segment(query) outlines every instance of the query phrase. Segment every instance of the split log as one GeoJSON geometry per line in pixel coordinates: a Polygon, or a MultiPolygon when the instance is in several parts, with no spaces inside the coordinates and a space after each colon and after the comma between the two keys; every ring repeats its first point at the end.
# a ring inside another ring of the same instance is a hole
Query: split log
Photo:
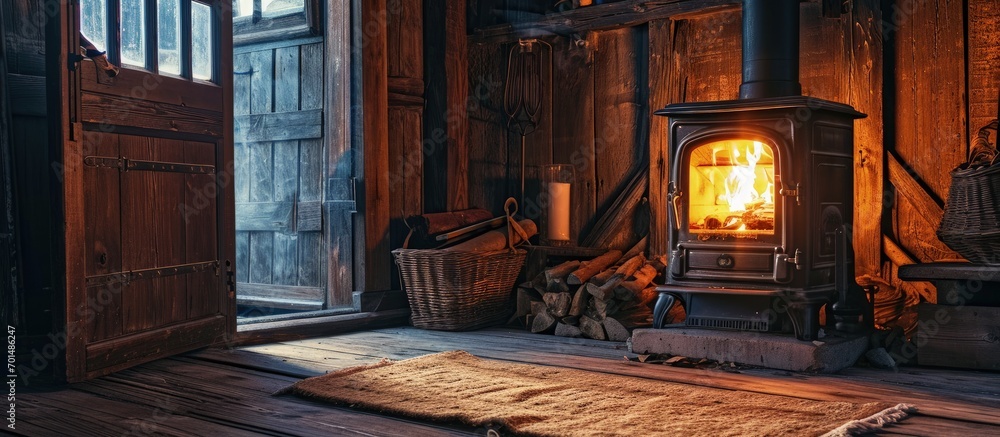
{"type": "Polygon", "coordinates": [[[571,295],[567,292],[560,292],[558,293],[547,293],[542,296],[543,300],[552,316],[559,318],[566,316],[569,310],[571,302],[571,295]]]}
{"type": "Polygon", "coordinates": [[[583,315],[580,319],[580,330],[582,331],[583,335],[589,338],[600,340],[603,340],[607,339],[603,326],[598,322],[591,318],[583,315]]]}
{"type": "Polygon", "coordinates": [[[615,314],[619,309],[620,305],[618,301],[614,300],[606,300],[592,299],[591,314],[593,319],[602,321],[610,315],[615,314]]]}
{"type": "Polygon", "coordinates": [[[546,281],[549,282],[556,280],[563,280],[571,273],[580,268],[581,261],[571,260],[545,270],[544,273],[546,281]]]}
{"type": "Polygon", "coordinates": [[[569,325],[578,326],[579,322],[580,316],[566,316],[561,319],[560,322],[561,323],[569,325]]]}
{"type": "Polygon", "coordinates": [[[539,313],[535,313],[531,328],[531,332],[536,333],[548,333],[557,324],[558,320],[548,312],[543,310],[539,313]]]}
{"type": "Polygon", "coordinates": [[[589,298],[589,293],[585,291],[585,286],[580,286],[574,295],[572,301],[570,309],[568,314],[571,316],[578,316],[582,315],[587,306],[589,298]]]}
{"type": "Polygon", "coordinates": [[[604,284],[599,286],[590,282],[586,286],[587,292],[598,300],[607,300],[613,298],[616,287],[622,282],[620,277],[613,276],[611,280],[604,284]]]}
{"type": "Polygon", "coordinates": [[[593,276],[588,282],[593,283],[599,285],[603,285],[609,281],[614,274],[616,270],[615,268],[609,268],[593,276]]]}
{"type": "Polygon", "coordinates": [[[580,267],[581,263],[578,261],[572,260],[574,261],[568,261],[544,271],[544,275],[546,283],[546,289],[551,292],[565,292],[570,290],[565,280],[568,275],[580,267]]]}
{"type": "Polygon", "coordinates": [[[576,326],[568,324],[562,323],[557,323],[554,335],[563,337],[578,338],[583,336],[582,330],[576,326]]]}
{"type": "Polygon", "coordinates": [[[634,274],[634,279],[630,281],[621,282],[615,291],[615,296],[622,300],[628,300],[621,297],[628,295],[628,296],[633,296],[638,295],[642,290],[648,286],[657,275],[657,270],[651,264],[646,264],[645,266],[634,274]]]}
{"type": "Polygon", "coordinates": [[[630,336],[629,330],[621,323],[614,318],[608,317],[603,321],[603,325],[607,334],[608,340],[613,341],[626,341],[630,336]]]}
{"type": "Polygon", "coordinates": [[[610,266],[622,256],[621,251],[616,250],[612,250],[592,260],[585,266],[571,273],[567,279],[567,283],[571,285],[580,285],[585,283],[593,276],[610,266]]]}
{"type": "MultiPolygon", "coordinates": [[[[507,324],[511,324],[515,321],[519,321],[524,320],[524,317],[531,312],[531,302],[541,300],[540,296],[530,287],[530,283],[527,283],[529,287],[520,286],[516,293],[516,308],[515,313],[507,324]]],[[[526,325],[525,327],[530,327],[530,325],[526,325]]]]}
{"type": "MultiPolygon", "coordinates": [[[[502,250],[508,247],[507,227],[497,230],[493,230],[485,233],[479,236],[441,250],[477,252],[486,252],[502,250]]],[[[518,222],[520,226],[525,232],[528,238],[537,234],[537,226],[531,219],[525,219],[518,222]]],[[[513,244],[519,244],[522,240],[522,236],[515,232],[511,237],[513,244]]]]}
{"type": "Polygon", "coordinates": [[[644,254],[640,252],[639,254],[632,257],[626,261],[615,271],[614,275],[622,277],[624,279],[631,277],[636,271],[643,267],[646,262],[644,254]]]}
{"type": "Polygon", "coordinates": [[[489,220],[493,218],[493,214],[486,209],[469,209],[449,212],[431,213],[410,216],[405,219],[406,224],[413,229],[418,229],[429,235],[433,235],[449,231],[480,222],[489,220]]]}

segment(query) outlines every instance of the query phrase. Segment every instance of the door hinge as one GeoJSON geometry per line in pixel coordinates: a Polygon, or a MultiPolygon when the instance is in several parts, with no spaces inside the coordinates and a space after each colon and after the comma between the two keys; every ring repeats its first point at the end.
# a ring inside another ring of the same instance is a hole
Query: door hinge
{"type": "Polygon", "coordinates": [[[779,194],[784,196],[791,197],[795,198],[796,205],[801,205],[800,198],[800,189],[801,191],[800,183],[796,183],[794,189],[790,189],[782,188],[779,190],[779,194]]]}
{"type": "Polygon", "coordinates": [[[228,290],[230,298],[235,298],[236,286],[235,274],[233,266],[231,260],[225,260],[226,268],[226,283],[228,290]]]}
{"type": "Polygon", "coordinates": [[[76,71],[79,63],[86,58],[78,53],[71,52],[67,54],[67,67],[69,71],[76,71]]]}

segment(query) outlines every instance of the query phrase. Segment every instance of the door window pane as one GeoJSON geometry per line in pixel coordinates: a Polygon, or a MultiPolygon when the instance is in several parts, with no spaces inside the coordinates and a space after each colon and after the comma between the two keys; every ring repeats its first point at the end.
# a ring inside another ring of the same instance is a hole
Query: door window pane
{"type": "Polygon", "coordinates": [[[136,66],[145,67],[145,12],[143,0],[121,0],[121,59],[122,63],[136,66]]]}
{"type": "Polygon", "coordinates": [[[209,6],[196,2],[192,2],[192,61],[193,77],[197,79],[208,80],[213,79],[213,65],[212,61],[213,57],[213,24],[211,8],[209,6]]]}
{"type": "Polygon", "coordinates": [[[164,73],[179,75],[181,71],[180,55],[181,51],[180,12],[180,0],[158,0],[158,13],[157,17],[158,23],[158,56],[159,72],[164,73]]]}
{"type": "Polygon", "coordinates": [[[80,6],[81,10],[81,33],[99,50],[104,51],[107,45],[106,41],[107,35],[107,5],[106,0],[81,0],[80,6]]]}
{"type": "Polygon", "coordinates": [[[267,16],[274,16],[287,14],[302,11],[304,7],[304,0],[262,0],[262,15],[267,16]]]}

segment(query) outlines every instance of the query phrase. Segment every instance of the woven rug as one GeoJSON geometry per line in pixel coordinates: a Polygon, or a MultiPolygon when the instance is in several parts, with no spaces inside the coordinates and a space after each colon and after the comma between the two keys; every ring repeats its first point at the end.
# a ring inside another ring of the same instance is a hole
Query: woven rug
{"type": "Polygon", "coordinates": [[[702,435],[713,436],[784,435],[847,435],[876,429],[884,424],[900,420],[915,408],[903,404],[828,402],[705,387],[563,368],[513,363],[478,358],[463,351],[450,351],[394,362],[386,360],[376,364],[351,368],[298,382],[284,391],[307,397],[378,412],[431,421],[458,422],[476,427],[489,427],[504,435],[573,436],[702,435]]]}

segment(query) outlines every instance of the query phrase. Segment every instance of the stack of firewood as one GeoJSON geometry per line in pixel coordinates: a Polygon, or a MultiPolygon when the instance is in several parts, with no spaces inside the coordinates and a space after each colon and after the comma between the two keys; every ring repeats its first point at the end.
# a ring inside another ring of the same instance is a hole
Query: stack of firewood
{"type": "Polygon", "coordinates": [[[652,322],[652,308],[657,296],[653,280],[665,267],[665,258],[647,259],[642,252],[625,254],[617,250],[612,250],[589,261],[568,261],[546,269],[530,281],[520,285],[517,292],[517,311],[513,319],[523,321],[526,328],[536,333],[553,333],[560,336],[573,337],[584,337],[601,340],[624,341],[629,337],[631,329],[650,326],[652,322]]]}

